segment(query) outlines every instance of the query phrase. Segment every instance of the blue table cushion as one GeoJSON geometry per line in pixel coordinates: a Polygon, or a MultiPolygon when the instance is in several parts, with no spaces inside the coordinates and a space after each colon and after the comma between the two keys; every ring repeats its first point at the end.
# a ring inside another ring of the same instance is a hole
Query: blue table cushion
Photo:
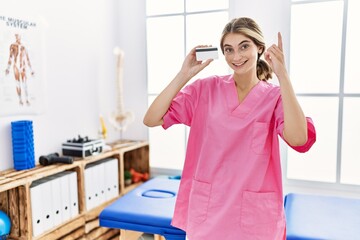
{"type": "Polygon", "coordinates": [[[287,222],[287,240],[338,240],[360,239],[360,199],[356,199],[337,197],[308,195],[300,194],[288,194],[285,198],[285,211],[287,222]]]}
{"type": "Polygon", "coordinates": [[[123,196],[105,208],[99,215],[100,225],[104,227],[123,229],[158,234],[165,236],[169,234],[185,236],[185,232],[170,225],[172,220],[176,198],[180,181],[171,179],[161,178],[153,178],[123,196]]]}

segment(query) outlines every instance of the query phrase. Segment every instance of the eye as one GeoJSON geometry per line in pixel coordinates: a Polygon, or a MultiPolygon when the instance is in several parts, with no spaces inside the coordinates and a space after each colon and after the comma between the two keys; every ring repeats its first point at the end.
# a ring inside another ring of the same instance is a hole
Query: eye
{"type": "Polygon", "coordinates": [[[244,44],[240,46],[241,51],[242,50],[245,50],[249,48],[251,46],[248,44],[244,44]]]}
{"type": "Polygon", "coordinates": [[[224,51],[225,53],[229,53],[228,54],[233,52],[233,49],[231,48],[225,48],[224,51]]]}

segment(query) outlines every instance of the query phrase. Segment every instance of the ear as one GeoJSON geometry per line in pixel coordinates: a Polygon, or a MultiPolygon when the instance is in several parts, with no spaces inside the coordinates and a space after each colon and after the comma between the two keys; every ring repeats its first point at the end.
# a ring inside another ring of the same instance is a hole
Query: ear
{"type": "Polygon", "coordinates": [[[258,54],[261,55],[264,51],[264,47],[262,46],[261,45],[258,49],[258,54]]]}

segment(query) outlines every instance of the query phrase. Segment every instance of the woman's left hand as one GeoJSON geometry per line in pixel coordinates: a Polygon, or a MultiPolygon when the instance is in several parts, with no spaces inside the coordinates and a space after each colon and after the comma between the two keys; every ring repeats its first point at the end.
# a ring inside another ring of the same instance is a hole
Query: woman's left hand
{"type": "Polygon", "coordinates": [[[264,53],[265,59],[268,63],[278,78],[283,74],[286,73],[286,69],[283,51],[282,41],[282,37],[280,31],[278,34],[278,45],[274,44],[268,48],[266,52],[264,53]]]}

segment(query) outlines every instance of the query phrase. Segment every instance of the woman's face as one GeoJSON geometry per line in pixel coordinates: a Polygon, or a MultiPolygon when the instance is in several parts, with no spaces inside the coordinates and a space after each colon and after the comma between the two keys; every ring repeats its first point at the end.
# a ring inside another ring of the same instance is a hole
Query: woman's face
{"type": "Polygon", "coordinates": [[[225,59],[228,65],[233,69],[235,73],[240,74],[249,73],[249,71],[255,71],[256,75],[256,70],[258,54],[260,50],[251,39],[242,34],[238,33],[230,33],[224,38],[223,45],[225,59]]]}

